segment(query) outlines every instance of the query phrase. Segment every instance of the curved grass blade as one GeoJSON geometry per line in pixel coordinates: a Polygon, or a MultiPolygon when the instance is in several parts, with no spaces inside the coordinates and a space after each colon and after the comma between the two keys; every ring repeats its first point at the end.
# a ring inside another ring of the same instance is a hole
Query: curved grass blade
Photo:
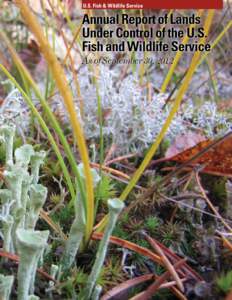
{"type": "MultiPolygon", "coordinates": [[[[175,70],[177,65],[181,58],[183,54],[183,51],[178,51],[175,56],[174,60],[170,68],[169,69],[164,81],[161,88],[161,92],[164,93],[165,93],[167,87],[175,70]]],[[[183,39],[181,43],[184,45],[186,45],[190,39],[188,35],[186,33],[186,35],[183,39]]],[[[199,10],[197,14],[197,17],[201,17],[203,13],[203,10],[199,10]]],[[[190,30],[196,27],[196,26],[195,22],[194,24],[191,24],[189,28],[190,28],[190,30]]]]}
{"type": "MultiPolygon", "coordinates": [[[[20,58],[12,46],[9,40],[4,33],[0,29],[0,35],[1,37],[4,41],[11,55],[14,62],[20,73],[27,82],[32,88],[35,94],[38,98],[51,124],[58,136],[64,148],[64,150],[68,159],[73,172],[77,179],[82,199],[85,199],[85,196],[84,191],[82,186],[82,182],[78,171],[76,162],[68,142],[67,141],[59,124],[55,116],[51,110],[47,102],[42,96],[36,84],[27,68],[25,66],[20,58]]],[[[72,202],[73,202],[75,198],[75,194],[74,192],[71,194],[72,198],[72,202]]],[[[75,190],[74,187],[73,190],[75,190]]]]}
{"type": "Polygon", "coordinates": [[[89,159],[88,152],[82,128],[76,113],[75,107],[72,94],[66,77],[63,69],[57,59],[48,42],[43,33],[43,31],[35,16],[32,12],[24,0],[16,0],[15,3],[19,7],[21,14],[28,26],[31,32],[34,34],[38,41],[42,52],[49,66],[54,79],[59,90],[63,98],[69,116],[73,131],[78,147],[83,164],[86,181],[86,220],[87,218],[86,226],[86,230],[85,241],[87,242],[89,239],[93,229],[94,219],[94,197],[93,182],[89,163],[89,159]]]}
{"type": "MultiPolygon", "coordinates": [[[[131,180],[122,193],[120,199],[124,201],[142,175],[144,171],[148,165],[150,161],[156,152],[168,129],[172,121],[180,106],[183,97],[188,88],[193,75],[198,65],[199,57],[200,59],[201,52],[198,51],[194,53],[190,66],[181,86],[178,92],[172,108],[169,115],[166,120],[159,134],[147,153],[144,159],[139,167],[134,174],[131,180]]],[[[204,26],[205,32],[205,36],[207,36],[210,28],[215,11],[213,10],[209,10],[206,19],[204,26]]],[[[94,228],[99,231],[104,227],[107,222],[108,215],[102,219],[102,221],[94,228]]],[[[199,43],[205,43],[205,37],[200,39],[199,43]]]]}
{"type": "Polygon", "coordinates": [[[68,170],[58,147],[55,140],[54,140],[53,136],[42,117],[38,111],[30,98],[18,83],[14,78],[7,70],[4,66],[0,64],[0,68],[2,71],[16,87],[20,92],[25,100],[27,104],[30,108],[33,114],[38,120],[41,127],[47,136],[49,141],[52,146],[54,151],[56,154],[62,170],[67,184],[71,195],[74,197],[75,196],[75,192],[68,170]]]}

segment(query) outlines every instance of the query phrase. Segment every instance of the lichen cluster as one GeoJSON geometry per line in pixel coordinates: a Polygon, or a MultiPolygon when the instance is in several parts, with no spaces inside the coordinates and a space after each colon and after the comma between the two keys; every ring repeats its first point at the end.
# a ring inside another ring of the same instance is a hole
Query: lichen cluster
{"type": "MultiPolygon", "coordinates": [[[[107,66],[99,65],[98,90],[100,96],[103,116],[103,134],[105,138],[105,142],[109,147],[113,142],[117,147],[117,153],[124,154],[130,152],[141,152],[151,145],[159,133],[164,123],[170,112],[172,104],[166,102],[169,94],[153,93],[150,99],[147,98],[146,91],[140,87],[137,77],[132,73],[120,82],[118,69],[111,69],[107,66]]],[[[216,104],[207,100],[201,105],[196,106],[190,99],[184,104],[172,123],[167,132],[166,139],[171,142],[175,137],[189,129],[200,131],[208,137],[213,137],[225,133],[231,126],[231,121],[225,113],[219,111],[216,104]]],[[[71,87],[75,98],[76,110],[84,128],[85,136],[89,139],[98,139],[100,134],[100,128],[97,103],[97,96],[96,85],[92,82],[93,75],[84,65],[80,70],[79,79],[81,94],[81,99],[78,97],[72,77],[68,74],[71,87]]],[[[14,102],[14,112],[7,107],[2,109],[0,122],[6,122],[17,114],[16,124],[20,123],[20,128],[27,132],[30,122],[30,116],[24,105],[20,93],[14,88],[11,93],[7,96],[7,103],[14,102]]],[[[52,109],[61,118],[62,122],[69,126],[69,121],[61,97],[56,94],[52,99],[52,109]]]]}
{"type": "MultiPolygon", "coordinates": [[[[0,127],[0,132],[5,148],[6,157],[5,165],[5,169],[3,173],[4,181],[0,190],[1,208],[0,218],[2,226],[1,229],[1,235],[3,239],[3,247],[4,251],[19,254],[20,260],[17,277],[18,285],[18,300],[26,300],[29,296],[34,294],[34,284],[37,266],[45,247],[46,247],[49,231],[40,231],[34,230],[39,217],[39,213],[47,197],[47,188],[38,183],[39,179],[39,169],[45,156],[45,152],[35,152],[31,145],[26,144],[13,151],[13,143],[15,131],[15,127],[6,125],[0,127]]],[[[9,299],[10,289],[13,283],[12,276],[10,281],[11,285],[5,283],[9,281],[9,276],[2,276],[2,280],[4,288],[5,299],[9,299]]]]}
{"type": "MultiPolygon", "coordinates": [[[[45,157],[45,151],[35,152],[31,145],[25,144],[18,148],[14,152],[13,145],[15,130],[14,126],[5,125],[0,127],[0,134],[5,147],[5,169],[3,173],[4,181],[1,181],[0,197],[1,203],[0,220],[1,222],[0,233],[3,240],[3,248],[5,252],[17,254],[20,260],[18,269],[17,280],[17,300],[40,299],[34,295],[36,272],[38,265],[43,259],[44,251],[48,245],[49,230],[42,231],[36,230],[36,226],[40,212],[47,198],[47,188],[38,183],[40,167],[45,157]]],[[[85,220],[84,199],[81,199],[81,194],[77,192],[75,203],[75,217],[71,226],[67,241],[64,246],[64,252],[60,261],[59,266],[51,265],[51,274],[61,276],[63,272],[69,270],[75,262],[75,258],[84,236],[86,223],[85,220]]],[[[90,299],[94,295],[94,299],[98,299],[101,289],[96,283],[99,273],[104,262],[109,241],[109,237],[115,225],[118,216],[124,205],[120,199],[110,199],[108,203],[110,217],[110,221],[106,228],[104,236],[98,250],[95,263],[85,289],[80,296],[84,299],[90,299]]],[[[10,300],[10,295],[14,280],[14,276],[5,276],[0,274],[0,293],[1,299],[10,300]]],[[[93,180],[96,186],[100,179],[98,173],[92,169],[93,180]]],[[[78,167],[83,183],[85,180],[82,163],[78,167]]],[[[48,291],[48,293],[53,286],[50,281],[48,291]]]]}

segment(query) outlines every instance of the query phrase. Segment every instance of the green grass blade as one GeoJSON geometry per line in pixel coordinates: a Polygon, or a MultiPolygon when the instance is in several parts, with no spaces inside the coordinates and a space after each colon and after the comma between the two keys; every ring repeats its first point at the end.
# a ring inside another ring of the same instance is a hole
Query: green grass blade
{"type": "Polygon", "coordinates": [[[66,109],[68,113],[74,136],[76,140],[81,159],[83,163],[85,177],[86,195],[86,228],[85,241],[88,242],[90,237],[92,233],[94,221],[94,193],[93,182],[89,160],[88,152],[84,135],[79,119],[76,113],[75,107],[72,94],[64,71],[59,62],[55,54],[52,50],[43,33],[43,31],[37,19],[25,1],[21,0],[16,0],[15,3],[19,8],[22,16],[24,20],[27,24],[30,30],[36,38],[40,46],[41,51],[43,54],[47,62],[60,93],[63,98],[66,109]]]}
{"type": "Polygon", "coordinates": [[[56,154],[62,170],[70,193],[72,197],[75,197],[75,192],[72,181],[70,177],[69,172],[64,161],[59,149],[54,139],[52,134],[46,124],[41,115],[36,108],[31,99],[22,88],[15,79],[7,70],[2,64],[0,64],[0,68],[2,71],[9,79],[20,92],[25,100],[27,104],[30,108],[33,114],[38,120],[41,127],[47,136],[50,143],[53,149],[56,154]]]}
{"type": "MultiPolygon", "coordinates": [[[[153,144],[147,153],[144,159],[138,169],[137,169],[129,183],[121,194],[120,199],[124,201],[142,175],[147,166],[154,155],[165,135],[174,117],[180,106],[183,96],[188,88],[193,75],[198,65],[199,57],[200,59],[201,52],[198,51],[194,53],[190,66],[186,75],[183,81],[182,85],[178,91],[177,95],[172,108],[169,115],[166,120],[158,136],[153,144]]],[[[205,30],[205,35],[207,36],[210,28],[215,11],[213,10],[209,10],[204,26],[205,30]]],[[[97,231],[102,230],[106,224],[108,219],[108,215],[107,214],[95,228],[97,231]]],[[[205,37],[200,39],[199,43],[205,43],[205,37]]]]}

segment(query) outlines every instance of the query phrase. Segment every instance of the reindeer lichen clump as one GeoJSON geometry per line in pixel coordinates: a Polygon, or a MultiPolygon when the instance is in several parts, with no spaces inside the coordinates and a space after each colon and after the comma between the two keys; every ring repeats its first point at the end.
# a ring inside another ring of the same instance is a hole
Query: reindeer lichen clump
{"type": "MultiPolygon", "coordinates": [[[[102,111],[104,112],[103,133],[106,138],[105,143],[109,141],[117,145],[117,153],[138,152],[143,151],[149,147],[157,137],[165,121],[170,113],[172,106],[167,101],[169,94],[165,93],[156,93],[152,94],[150,99],[147,99],[147,93],[139,86],[139,79],[136,74],[131,74],[127,76],[122,81],[118,81],[118,70],[109,68],[109,67],[100,63],[99,67],[98,82],[99,92],[101,99],[102,111]]],[[[185,132],[193,128],[202,132],[209,138],[220,135],[226,132],[231,126],[231,120],[230,115],[220,111],[215,103],[205,101],[202,105],[196,106],[190,98],[173,120],[167,132],[166,140],[170,142],[174,140],[176,136],[185,132]]],[[[83,102],[82,113],[80,113],[80,100],[76,92],[71,75],[70,78],[70,84],[75,95],[76,103],[76,109],[82,122],[86,137],[93,140],[99,138],[100,126],[98,119],[96,86],[93,81],[89,80],[91,73],[89,73],[88,66],[84,66],[80,70],[80,86],[82,98],[89,100],[83,102]]],[[[67,124],[69,122],[63,106],[62,100],[57,97],[53,97],[53,109],[58,111],[63,121],[67,124]]]]}

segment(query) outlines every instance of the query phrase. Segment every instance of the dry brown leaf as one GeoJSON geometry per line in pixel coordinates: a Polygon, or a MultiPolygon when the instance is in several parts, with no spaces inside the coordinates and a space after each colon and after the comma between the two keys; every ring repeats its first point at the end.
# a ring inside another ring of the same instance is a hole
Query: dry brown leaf
{"type": "Polygon", "coordinates": [[[205,136],[202,135],[202,134],[189,131],[189,132],[177,136],[172,144],[168,149],[165,155],[165,158],[169,158],[174,156],[192,147],[205,140],[206,140],[205,136]]]}
{"type": "MultiPolygon", "coordinates": [[[[192,163],[193,166],[200,165],[203,167],[201,171],[202,172],[220,176],[225,176],[232,177],[232,136],[230,135],[219,144],[214,147],[213,146],[210,150],[203,154],[192,163]]],[[[211,140],[206,140],[197,144],[197,145],[169,158],[169,160],[176,161],[182,163],[186,162],[199,153],[204,149],[209,146],[212,142],[211,140]]]]}

